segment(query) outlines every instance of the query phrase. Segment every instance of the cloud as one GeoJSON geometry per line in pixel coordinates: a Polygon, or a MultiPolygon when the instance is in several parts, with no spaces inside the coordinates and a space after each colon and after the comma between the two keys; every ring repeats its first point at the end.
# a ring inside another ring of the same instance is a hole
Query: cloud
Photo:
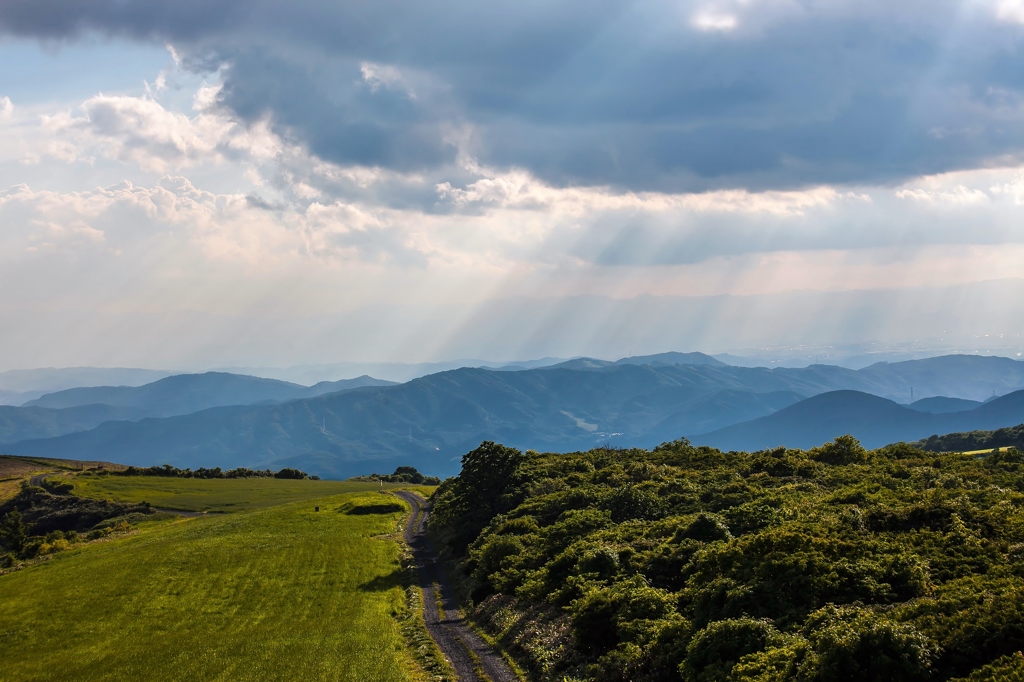
{"type": "Polygon", "coordinates": [[[98,32],[172,44],[182,66],[200,72],[222,69],[223,85],[216,98],[242,122],[266,121],[276,135],[306,145],[313,155],[333,164],[432,174],[470,157],[489,167],[521,169],[553,186],[611,186],[639,191],[677,192],[722,189],[789,189],[812,185],[900,183],[917,176],[1020,161],[1024,152],[1024,121],[1018,101],[1022,93],[1020,3],[1012,0],[963,3],[959,0],[732,2],[571,2],[552,4],[502,1],[482,5],[453,0],[430,6],[399,0],[355,4],[299,0],[286,8],[269,0],[196,0],[167,4],[130,0],[91,0],[57,8],[54,0],[10,0],[0,5],[0,31],[21,36],[64,38],[98,32]]]}
{"type": "Polygon", "coordinates": [[[995,4],[996,15],[1000,20],[1019,23],[1024,23],[1024,3],[1020,0],[998,0],[995,4]]]}
{"type": "Polygon", "coordinates": [[[5,96],[0,98],[0,120],[8,118],[13,114],[14,107],[9,97],[5,96]]]}
{"type": "Polygon", "coordinates": [[[509,272],[564,267],[572,262],[596,267],[638,267],[688,265],[753,254],[1024,242],[1015,217],[1023,194],[1020,169],[982,170],[924,176],[893,187],[820,185],[790,190],[719,189],[695,192],[632,191],[612,186],[563,187],[525,169],[502,170],[465,159],[424,173],[332,163],[273,133],[265,120],[247,125],[232,118],[216,101],[219,85],[206,85],[197,92],[191,114],[170,109],[151,97],[98,95],[65,112],[41,117],[42,137],[30,152],[34,158],[69,163],[86,162],[90,168],[104,159],[157,174],[171,173],[152,186],[122,182],[97,191],[34,195],[39,206],[64,205],[56,219],[47,211],[23,218],[26,224],[67,225],[76,218],[102,232],[110,248],[119,248],[118,234],[97,221],[96,205],[133,206],[158,225],[182,227],[207,255],[252,262],[289,258],[472,272],[484,261],[487,268],[509,272]],[[187,172],[206,177],[214,171],[220,185],[236,184],[237,190],[213,193],[180,174],[187,172]]]}
{"type": "Polygon", "coordinates": [[[271,158],[279,151],[280,141],[258,120],[247,126],[235,122],[214,109],[217,87],[206,87],[197,92],[195,116],[190,117],[182,113],[169,110],[156,100],[148,97],[98,95],[88,99],[76,110],[43,117],[43,128],[66,144],[71,144],[79,153],[69,154],[66,147],[49,151],[51,156],[71,161],[89,151],[137,165],[143,169],[161,172],[171,169],[179,169],[202,162],[221,162],[249,157],[271,158]]]}
{"type": "Polygon", "coordinates": [[[713,31],[728,32],[736,29],[738,23],[737,16],[730,14],[721,14],[705,12],[699,12],[693,16],[692,23],[694,27],[701,31],[713,31]]]}

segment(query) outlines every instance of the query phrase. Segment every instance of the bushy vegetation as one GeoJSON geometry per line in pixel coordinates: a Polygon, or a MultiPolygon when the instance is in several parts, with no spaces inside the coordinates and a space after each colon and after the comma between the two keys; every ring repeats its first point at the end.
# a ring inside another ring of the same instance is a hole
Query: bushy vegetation
{"type": "Polygon", "coordinates": [[[489,442],[463,457],[461,475],[446,481],[435,492],[430,532],[455,562],[477,618],[539,679],[723,682],[730,680],[979,680],[1024,672],[1024,541],[1024,454],[1012,448],[983,458],[929,452],[902,443],[868,452],[850,435],[808,451],[780,448],[750,453],[720,451],[679,440],[648,451],[603,449],[564,455],[525,453],[489,442]]]}
{"type": "Polygon", "coordinates": [[[441,478],[433,476],[427,476],[418,471],[415,467],[409,466],[398,466],[393,474],[382,474],[374,473],[367,476],[363,476],[355,477],[349,480],[365,482],[366,481],[382,481],[388,483],[410,483],[416,485],[424,485],[431,486],[441,484],[441,478]]]}
{"type": "Polygon", "coordinates": [[[177,478],[217,479],[269,478],[301,480],[306,479],[319,480],[319,476],[311,476],[300,470],[292,468],[283,468],[276,472],[269,469],[263,470],[254,470],[242,467],[224,471],[220,467],[191,469],[180,469],[167,464],[142,468],[131,466],[119,471],[104,472],[112,475],[127,476],[151,476],[177,478]]]}
{"type": "Polygon", "coordinates": [[[924,450],[935,452],[971,452],[981,450],[1009,447],[1024,449],[1024,424],[1002,428],[992,431],[977,431],[953,433],[942,435],[934,435],[915,444],[924,450]]]}
{"type": "Polygon", "coordinates": [[[23,486],[18,495],[0,506],[0,568],[9,568],[15,559],[26,560],[64,550],[81,539],[80,532],[87,539],[96,539],[113,531],[126,530],[130,521],[136,521],[154,512],[148,503],[134,504],[121,504],[104,500],[89,499],[71,495],[72,485],[64,481],[48,479],[43,481],[45,487],[23,486]]]}

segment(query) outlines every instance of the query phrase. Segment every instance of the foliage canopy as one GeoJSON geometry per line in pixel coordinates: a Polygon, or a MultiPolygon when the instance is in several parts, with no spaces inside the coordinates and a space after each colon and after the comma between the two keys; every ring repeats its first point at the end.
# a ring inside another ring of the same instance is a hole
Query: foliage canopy
{"type": "Polygon", "coordinates": [[[782,448],[750,453],[720,451],[679,440],[648,451],[603,449],[563,455],[524,453],[489,442],[463,457],[463,472],[437,489],[430,531],[460,566],[478,618],[540,679],[725,681],[730,680],[916,680],[985,679],[1022,670],[1024,632],[1024,455],[1014,449],[985,457],[928,452],[903,443],[868,452],[853,437],[844,436],[807,452],[782,448]]]}

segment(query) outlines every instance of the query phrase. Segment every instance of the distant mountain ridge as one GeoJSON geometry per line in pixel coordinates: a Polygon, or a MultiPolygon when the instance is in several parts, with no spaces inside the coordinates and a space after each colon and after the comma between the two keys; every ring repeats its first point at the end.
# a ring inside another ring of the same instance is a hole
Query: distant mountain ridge
{"type": "Polygon", "coordinates": [[[20,407],[0,406],[0,443],[52,437],[88,430],[108,421],[135,421],[147,417],[167,417],[193,413],[214,407],[275,403],[366,387],[394,385],[390,382],[367,377],[321,383],[308,387],[273,380],[214,372],[200,374],[173,375],[139,387],[109,386],[74,388],[47,394],[20,407]]]}
{"type": "Polygon", "coordinates": [[[784,408],[770,415],[693,437],[692,442],[727,450],[758,450],[782,445],[795,448],[809,448],[847,433],[854,435],[867,447],[874,448],[898,441],[919,441],[935,434],[994,429],[1024,422],[1024,390],[1014,392],[965,411],[933,413],[921,412],[880,397],[856,391],[845,390],[821,394],[784,408]]]}
{"type": "Polygon", "coordinates": [[[139,387],[119,386],[107,386],[74,388],[48,394],[26,403],[24,407],[41,407],[60,409],[92,404],[102,404],[118,407],[130,407],[144,412],[146,416],[162,417],[186,414],[213,407],[287,401],[367,386],[387,386],[395,383],[364,376],[353,379],[319,383],[311,387],[270,379],[219,372],[207,372],[200,374],[183,374],[171,376],[139,387]]]}
{"type": "MultiPolygon", "coordinates": [[[[948,419],[900,405],[886,398],[914,395],[959,395],[965,398],[1024,388],[1024,364],[1007,358],[954,356],[902,363],[882,363],[856,371],[821,364],[799,369],[731,367],[723,363],[665,364],[657,358],[648,364],[594,362],[516,371],[465,368],[429,375],[400,385],[366,388],[268,405],[226,406],[170,418],[107,423],[89,431],[53,438],[24,440],[4,447],[17,454],[61,453],[65,456],[114,459],[139,466],[166,462],[179,466],[294,466],[320,475],[345,476],[408,462],[429,473],[448,474],[458,470],[458,458],[482,440],[494,440],[523,448],[558,451],[584,449],[603,444],[648,446],[692,434],[713,434],[753,420],[788,415],[791,409],[809,410],[805,398],[838,390],[871,395],[874,419],[889,419],[933,427],[915,439],[935,433],[948,419]]],[[[823,423],[817,444],[851,430],[821,409],[806,412],[823,423]]],[[[994,416],[1001,401],[985,405],[994,416]]],[[[832,396],[836,411],[848,409],[832,396]]],[[[1012,409],[998,419],[1012,419],[1012,409]]]]}
{"type": "Polygon", "coordinates": [[[140,386],[174,374],[170,371],[134,368],[71,367],[67,368],[48,368],[6,370],[0,373],[0,390],[18,393],[37,393],[42,394],[74,387],[106,385],[119,385],[140,386]]]}
{"type": "Polygon", "coordinates": [[[570,369],[597,369],[619,365],[638,365],[661,366],[686,365],[703,365],[721,367],[730,366],[725,363],[709,355],[699,352],[667,352],[658,354],[642,356],[632,356],[613,361],[602,360],[586,357],[576,358],[547,366],[547,368],[570,369]]]}

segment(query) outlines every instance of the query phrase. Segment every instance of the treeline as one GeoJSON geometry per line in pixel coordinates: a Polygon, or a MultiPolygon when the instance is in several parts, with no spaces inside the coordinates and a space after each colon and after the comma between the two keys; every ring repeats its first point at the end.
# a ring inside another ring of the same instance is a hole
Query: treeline
{"type": "Polygon", "coordinates": [[[382,481],[390,483],[407,483],[427,485],[439,485],[441,481],[440,477],[431,476],[427,476],[418,471],[415,467],[409,466],[400,466],[391,474],[382,474],[374,473],[367,476],[361,476],[350,479],[356,481],[382,481]]]}
{"type": "Polygon", "coordinates": [[[132,523],[155,512],[148,503],[123,503],[79,497],[71,494],[74,485],[60,480],[45,479],[42,487],[24,485],[17,496],[0,505],[0,568],[9,568],[18,560],[28,560],[67,549],[77,542],[101,538],[112,532],[127,531],[132,523]]]}
{"type": "Polygon", "coordinates": [[[488,442],[464,456],[460,476],[445,481],[434,494],[429,532],[459,568],[456,579],[470,599],[471,614],[538,680],[727,681],[1024,679],[1024,558],[1024,454],[1012,448],[983,458],[954,454],[939,455],[903,443],[869,452],[847,435],[808,451],[780,448],[752,453],[724,452],[679,440],[648,451],[603,449],[563,455],[526,453],[488,442]]]}
{"type": "Polygon", "coordinates": [[[925,450],[933,452],[967,452],[1008,447],[1024,449],[1024,424],[1003,428],[992,431],[981,430],[977,431],[954,433],[943,435],[934,435],[915,444],[925,450]]]}
{"type": "Polygon", "coordinates": [[[318,476],[311,476],[300,470],[292,468],[284,468],[275,472],[269,469],[263,470],[254,470],[242,467],[225,471],[218,467],[213,468],[181,469],[165,464],[161,466],[153,466],[145,468],[130,466],[123,470],[105,472],[111,475],[126,476],[149,476],[183,478],[216,479],[265,478],[290,479],[301,479],[320,480],[318,476]]]}

